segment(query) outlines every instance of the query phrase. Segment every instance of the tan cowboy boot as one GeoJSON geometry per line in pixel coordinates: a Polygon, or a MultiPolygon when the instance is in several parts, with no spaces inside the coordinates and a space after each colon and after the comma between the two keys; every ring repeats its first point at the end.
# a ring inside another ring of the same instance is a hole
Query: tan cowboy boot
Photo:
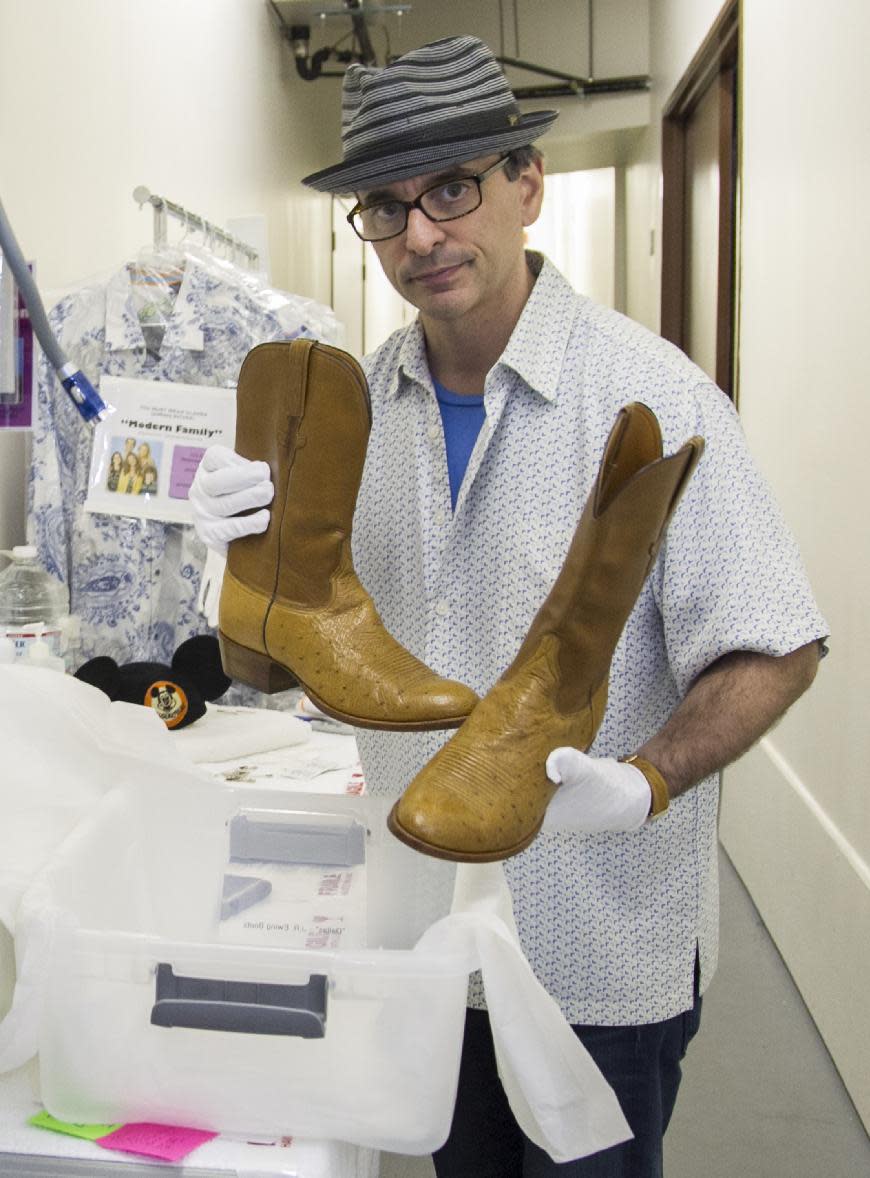
{"type": "Polygon", "coordinates": [[[387,631],[354,571],[351,555],[351,527],[371,422],[368,388],[363,372],[351,355],[312,340],[267,342],[254,348],[245,359],[238,380],[236,450],[244,457],[268,461],[275,493],[267,532],[244,537],[230,543],[219,608],[219,633],[224,669],[230,677],[269,693],[300,684],[315,704],[326,713],[355,726],[404,730],[458,727],[478,701],[475,693],[461,684],[438,676],[401,646],[387,631]]]}
{"type": "Polygon", "coordinates": [[[544,762],[554,747],[572,746],[585,751],[592,743],[606,708],[608,671],[615,646],[654,560],[669,520],[704,448],[702,438],[692,438],[675,455],[663,459],[658,421],[647,407],[635,402],[622,409],[611,432],[596,481],[555,584],[539,610],[515,659],[461,728],[416,776],[390,812],[388,827],[401,840],[423,853],[451,860],[483,862],[507,858],[528,847],[540,829],[548,803],[558,787],[547,779],[544,762]]]}

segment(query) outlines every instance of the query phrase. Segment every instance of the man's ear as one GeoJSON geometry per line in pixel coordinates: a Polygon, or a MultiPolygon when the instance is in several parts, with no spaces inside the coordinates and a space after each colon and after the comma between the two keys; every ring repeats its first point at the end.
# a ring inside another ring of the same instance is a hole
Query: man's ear
{"type": "Polygon", "coordinates": [[[516,180],[521,187],[523,222],[524,225],[533,225],[540,215],[540,207],[544,199],[544,160],[536,158],[516,180]]]}
{"type": "Polygon", "coordinates": [[[537,156],[521,174],[515,182],[521,186],[521,198],[522,224],[527,227],[537,220],[540,213],[544,191],[544,166],[542,157],[537,156]]]}

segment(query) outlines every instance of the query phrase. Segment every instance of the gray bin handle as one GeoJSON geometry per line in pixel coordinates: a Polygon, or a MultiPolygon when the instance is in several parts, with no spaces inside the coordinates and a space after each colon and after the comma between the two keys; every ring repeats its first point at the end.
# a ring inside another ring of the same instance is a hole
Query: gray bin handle
{"type": "Polygon", "coordinates": [[[151,1024],[159,1026],[224,1031],[251,1034],[283,1035],[312,1039],[325,1037],[327,982],[326,975],[312,974],[305,985],[253,983],[175,975],[170,964],[161,962],[157,967],[155,999],[151,1014],[151,1024]]]}

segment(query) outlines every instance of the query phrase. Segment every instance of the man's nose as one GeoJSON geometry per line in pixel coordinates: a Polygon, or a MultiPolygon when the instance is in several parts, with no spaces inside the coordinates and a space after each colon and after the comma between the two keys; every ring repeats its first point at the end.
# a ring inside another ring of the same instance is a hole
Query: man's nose
{"type": "Polygon", "coordinates": [[[409,209],[405,235],[406,247],[411,252],[422,255],[428,255],[435,246],[444,240],[445,232],[441,226],[427,217],[420,209],[409,209]]]}

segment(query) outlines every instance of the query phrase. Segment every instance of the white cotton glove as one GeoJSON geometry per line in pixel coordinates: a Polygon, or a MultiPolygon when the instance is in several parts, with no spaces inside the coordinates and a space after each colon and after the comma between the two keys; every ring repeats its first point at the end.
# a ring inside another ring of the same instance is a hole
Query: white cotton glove
{"type": "Polygon", "coordinates": [[[188,494],[193,511],[193,524],[198,535],[208,547],[222,556],[226,555],[229,542],[245,535],[262,533],[267,529],[270,513],[265,508],[272,501],[274,490],[267,462],[245,459],[227,447],[214,444],[204,452],[188,494]],[[254,508],[264,508],[245,515],[237,514],[254,508]]]}
{"type": "Polygon", "coordinates": [[[613,831],[628,831],[640,828],[648,817],[652,800],[650,786],[644,774],[633,765],[610,758],[596,758],[570,747],[560,747],[550,753],[546,762],[547,777],[560,787],[548,805],[542,828],[549,831],[564,830],[586,833],[613,831]]]}
{"type": "Polygon", "coordinates": [[[226,566],[226,558],[212,548],[208,548],[205,565],[201,577],[197,605],[198,611],[206,617],[210,626],[214,627],[218,626],[218,611],[223,577],[226,566]]]}

